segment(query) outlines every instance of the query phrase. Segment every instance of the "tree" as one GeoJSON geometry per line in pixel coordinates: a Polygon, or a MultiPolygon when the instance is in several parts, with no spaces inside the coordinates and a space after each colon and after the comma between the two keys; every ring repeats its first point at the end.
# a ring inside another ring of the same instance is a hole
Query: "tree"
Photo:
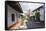
{"type": "Polygon", "coordinates": [[[35,15],[36,20],[39,21],[40,21],[40,13],[38,12],[36,12],[35,15]]]}

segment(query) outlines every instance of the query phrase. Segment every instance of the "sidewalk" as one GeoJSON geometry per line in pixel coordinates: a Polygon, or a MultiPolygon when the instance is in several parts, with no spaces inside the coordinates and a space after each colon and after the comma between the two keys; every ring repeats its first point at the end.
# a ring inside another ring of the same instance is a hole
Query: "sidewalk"
{"type": "Polygon", "coordinates": [[[21,21],[18,22],[12,27],[9,29],[22,29],[27,28],[25,21],[26,22],[25,20],[24,23],[21,27],[21,21]]]}
{"type": "Polygon", "coordinates": [[[13,27],[9,28],[11,29],[19,29],[21,22],[16,23],[13,27]]]}

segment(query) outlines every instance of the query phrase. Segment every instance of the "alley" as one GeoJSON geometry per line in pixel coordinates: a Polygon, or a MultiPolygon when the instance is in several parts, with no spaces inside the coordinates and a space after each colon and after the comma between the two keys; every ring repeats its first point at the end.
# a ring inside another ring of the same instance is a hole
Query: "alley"
{"type": "MultiPolygon", "coordinates": [[[[44,16],[45,12],[44,14],[45,10],[44,11],[45,7],[45,3],[36,3],[38,4],[30,2],[29,3],[27,2],[15,1],[6,1],[7,10],[6,19],[7,19],[6,22],[6,30],[9,29],[27,29],[40,28],[44,28],[45,26],[45,14],[44,16]]],[[[6,7],[5,6],[5,8],[6,8],[6,7]]]]}
{"type": "Polygon", "coordinates": [[[27,28],[30,29],[35,28],[39,28],[43,27],[43,23],[39,22],[29,21],[27,23],[27,28]]]}

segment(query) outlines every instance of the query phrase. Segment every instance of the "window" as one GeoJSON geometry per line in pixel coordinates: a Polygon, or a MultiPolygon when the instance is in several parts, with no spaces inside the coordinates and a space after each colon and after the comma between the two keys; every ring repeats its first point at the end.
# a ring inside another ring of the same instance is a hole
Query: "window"
{"type": "Polygon", "coordinates": [[[16,15],[12,14],[12,21],[15,21],[15,16],[16,15]]]}

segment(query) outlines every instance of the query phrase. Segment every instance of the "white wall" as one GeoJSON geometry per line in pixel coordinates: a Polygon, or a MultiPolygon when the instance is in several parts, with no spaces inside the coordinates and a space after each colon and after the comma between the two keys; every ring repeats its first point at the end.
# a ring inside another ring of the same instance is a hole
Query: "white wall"
{"type": "Polygon", "coordinates": [[[8,18],[7,16],[8,20],[7,23],[8,21],[8,27],[13,24],[17,22],[16,12],[17,13],[19,13],[15,11],[17,10],[15,10],[8,5],[8,18]],[[12,13],[15,14],[15,21],[12,22],[12,18],[11,17],[12,13]]]}
{"type": "Polygon", "coordinates": [[[40,7],[40,20],[43,21],[44,21],[44,15],[45,11],[44,13],[45,9],[44,11],[44,5],[41,9],[40,7]]]}

